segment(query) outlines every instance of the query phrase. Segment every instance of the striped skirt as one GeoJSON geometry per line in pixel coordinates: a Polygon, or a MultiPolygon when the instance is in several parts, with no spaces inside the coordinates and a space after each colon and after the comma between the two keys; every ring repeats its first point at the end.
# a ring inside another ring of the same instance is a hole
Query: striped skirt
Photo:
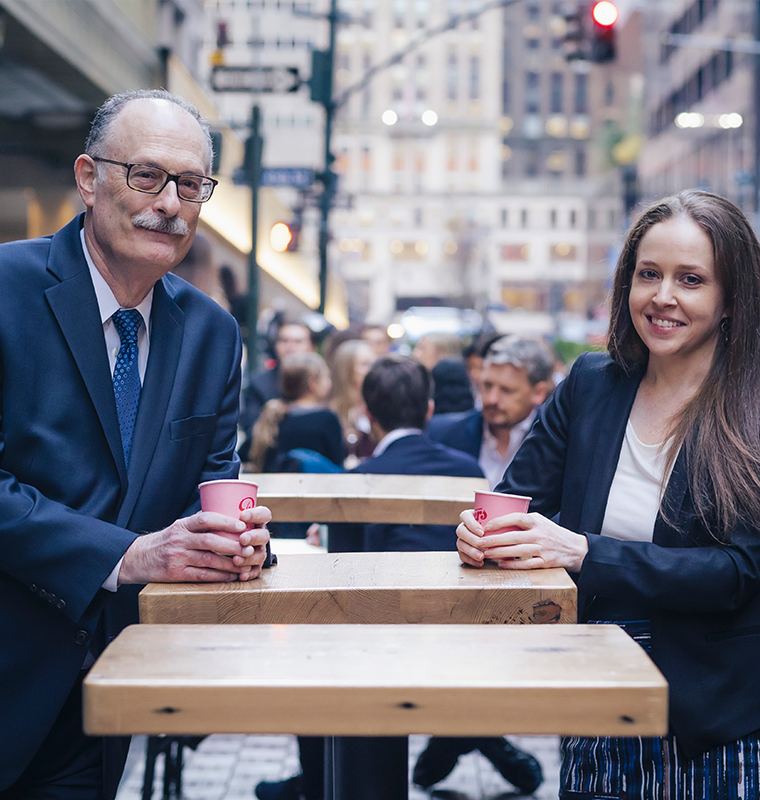
{"type": "MultiPolygon", "coordinates": [[[[560,800],[608,800],[621,798],[625,800],[760,800],[760,737],[754,734],[739,740],[712,749],[692,759],[683,759],[680,755],[673,734],[663,738],[602,738],[564,737],[561,742],[560,800]]],[[[617,622],[649,653],[650,638],[648,621],[617,622]]]]}

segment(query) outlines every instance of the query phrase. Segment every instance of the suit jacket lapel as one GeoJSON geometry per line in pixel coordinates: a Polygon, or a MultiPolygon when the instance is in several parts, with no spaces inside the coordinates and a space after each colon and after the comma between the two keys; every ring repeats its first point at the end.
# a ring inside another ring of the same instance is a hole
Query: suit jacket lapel
{"type": "Polygon", "coordinates": [[[97,300],[79,237],[80,223],[78,217],[53,237],[47,269],[61,281],[45,291],[46,298],[76,363],[98,416],[123,484],[126,482],[126,471],[109,364],[97,300]]]}
{"type": "Polygon", "coordinates": [[[164,424],[178,366],[184,331],[184,313],[177,305],[168,292],[165,282],[161,280],[156,283],[154,290],[151,317],[150,346],[149,357],[135,425],[128,477],[129,485],[126,497],[119,514],[118,524],[126,527],[142,488],[164,424]]]}
{"type": "MultiPolygon", "coordinates": [[[[598,412],[594,417],[594,426],[596,430],[596,440],[593,453],[589,453],[590,466],[581,514],[579,531],[600,532],[604,517],[608,496],[618,461],[627,423],[640,381],[643,375],[643,370],[614,381],[605,397],[598,398],[595,402],[598,412]]],[[[580,403],[588,402],[588,398],[580,397],[580,403]]]]}

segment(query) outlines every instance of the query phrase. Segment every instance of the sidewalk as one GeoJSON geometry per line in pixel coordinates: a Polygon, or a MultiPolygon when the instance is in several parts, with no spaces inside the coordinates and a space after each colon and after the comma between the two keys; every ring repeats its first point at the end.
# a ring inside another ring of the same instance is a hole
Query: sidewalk
{"type": "MultiPolygon", "coordinates": [[[[275,781],[294,776],[299,770],[296,739],[289,736],[215,735],[206,738],[195,752],[187,749],[183,774],[183,795],[186,800],[254,800],[254,786],[261,780],[275,781]]],[[[436,787],[432,795],[410,785],[409,800],[426,800],[430,797],[449,800],[505,800],[520,796],[495,770],[483,756],[476,752],[463,756],[450,776],[436,787]]],[[[558,739],[554,737],[531,736],[527,737],[508,737],[515,745],[532,753],[541,762],[545,781],[532,797],[542,800],[556,800],[558,793],[558,774],[559,768],[558,739]]],[[[140,800],[144,768],[145,737],[135,737],[117,800],[140,800]]],[[[427,736],[411,736],[409,745],[410,755],[410,771],[427,740],[427,736]]],[[[159,757],[156,767],[153,800],[160,800],[162,793],[163,757],[159,757]]]]}

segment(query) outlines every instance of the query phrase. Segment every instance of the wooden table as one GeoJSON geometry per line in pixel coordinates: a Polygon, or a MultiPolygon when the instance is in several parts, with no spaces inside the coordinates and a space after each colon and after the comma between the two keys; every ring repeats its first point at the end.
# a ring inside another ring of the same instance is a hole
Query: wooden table
{"type": "Polygon", "coordinates": [[[206,584],[150,584],[140,594],[140,621],[153,624],[350,623],[394,624],[401,623],[435,624],[572,623],[576,621],[576,586],[563,569],[521,571],[500,569],[493,561],[480,569],[463,567],[456,552],[410,552],[406,553],[322,553],[281,556],[277,566],[263,572],[261,579],[244,583],[206,584]]]}
{"type": "Polygon", "coordinates": [[[259,487],[257,503],[269,507],[275,520],[293,522],[331,522],[433,524],[458,524],[461,511],[473,507],[475,490],[489,490],[485,478],[469,478],[441,476],[346,474],[243,473],[240,477],[257,483],[259,487]]]}
{"type": "Polygon", "coordinates": [[[328,790],[327,800],[406,797],[406,737],[410,733],[449,735],[558,734],[659,736],[667,731],[667,683],[640,647],[617,626],[544,625],[532,626],[414,625],[312,625],[232,626],[138,625],[125,630],[94,664],[84,683],[84,724],[90,735],[252,733],[334,736],[346,747],[328,790]],[[373,743],[389,748],[376,755],[373,743]],[[362,739],[368,736],[392,737],[375,740],[362,739]]]}

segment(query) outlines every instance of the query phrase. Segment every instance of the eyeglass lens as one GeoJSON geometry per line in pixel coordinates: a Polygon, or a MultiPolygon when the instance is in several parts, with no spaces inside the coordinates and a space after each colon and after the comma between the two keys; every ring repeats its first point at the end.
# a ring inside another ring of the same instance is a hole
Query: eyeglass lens
{"type": "MultiPolygon", "coordinates": [[[[127,182],[130,187],[135,190],[148,193],[160,193],[170,178],[170,174],[160,168],[137,164],[130,167],[127,177],[127,182]]],[[[213,190],[213,183],[206,177],[189,174],[184,174],[170,179],[176,182],[179,197],[188,201],[203,202],[209,198],[213,190]]]]}

